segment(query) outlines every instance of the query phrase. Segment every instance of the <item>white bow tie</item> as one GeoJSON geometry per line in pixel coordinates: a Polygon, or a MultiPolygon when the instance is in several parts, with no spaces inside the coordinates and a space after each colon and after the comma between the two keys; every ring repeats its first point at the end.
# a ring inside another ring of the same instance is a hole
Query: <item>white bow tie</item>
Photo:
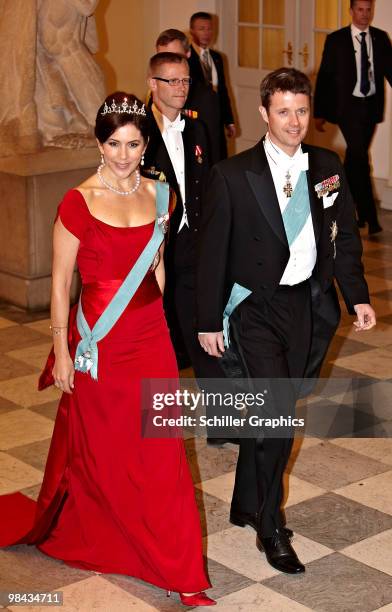
{"type": "Polygon", "coordinates": [[[294,159],[287,158],[279,159],[278,166],[282,171],[286,173],[287,171],[292,172],[293,170],[302,171],[307,171],[309,167],[308,158],[308,153],[302,153],[294,159]]]}
{"type": "Polygon", "coordinates": [[[295,161],[295,162],[294,166],[298,168],[299,170],[303,171],[307,171],[309,167],[308,154],[309,153],[301,153],[299,157],[295,161]]]}
{"type": "Polygon", "coordinates": [[[269,138],[266,138],[264,142],[265,150],[276,166],[285,172],[293,170],[295,168],[301,171],[307,171],[309,167],[308,157],[308,153],[301,153],[298,155],[296,155],[294,159],[282,154],[271,142],[269,138]]]}
{"type": "Polygon", "coordinates": [[[185,121],[183,118],[182,120],[172,123],[167,124],[166,129],[169,131],[178,131],[183,132],[185,125],[185,121]]]}

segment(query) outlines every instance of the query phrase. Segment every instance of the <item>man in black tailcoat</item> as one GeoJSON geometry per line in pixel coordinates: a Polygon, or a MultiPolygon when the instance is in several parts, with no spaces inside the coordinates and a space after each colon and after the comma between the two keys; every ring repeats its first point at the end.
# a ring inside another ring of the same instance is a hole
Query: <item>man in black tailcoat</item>
{"type": "Polygon", "coordinates": [[[373,0],[350,0],[352,24],[328,35],[326,39],[322,60],[316,83],[314,109],[317,130],[324,131],[325,120],[338,125],[346,141],[345,171],[357,209],[359,227],[365,227],[367,222],[369,234],[376,234],[382,230],[378,220],[374,196],[371,183],[369,157],[368,152],[377,124],[383,120],[384,106],[384,78],[392,85],[392,49],[388,34],[382,30],[369,26],[372,18],[373,0]]]}
{"type": "MultiPolygon", "coordinates": [[[[243,300],[231,314],[231,326],[249,376],[254,379],[285,379],[289,389],[295,388],[291,380],[317,374],[329,343],[339,321],[339,309],[334,282],[336,278],[349,312],[357,315],[356,329],[361,331],[375,326],[375,314],[369,303],[369,296],[361,262],[362,249],[354,214],[354,207],[342,166],[337,155],[328,150],[302,144],[309,125],[311,86],[306,75],[294,69],[282,68],[268,75],[261,84],[261,115],[268,125],[268,133],[256,146],[214,166],[211,173],[202,218],[197,298],[199,339],[202,347],[210,355],[224,359],[222,315],[234,284],[241,291],[243,300]]],[[[242,526],[249,524],[257,530],[257,547],[266,553],[267,561],[279,571],[293,574],[305,571],[291,544],[292,532],[285,527],[281,507],[283,495],[282,479],[292,447],[292,438],[261,436],[257,429],[253,437],[241,438],[231,510],[231,523],[242,526]]],[[[293,405],[278,405],[281,415],[295,407],[295,393],[288,399],[293,405]]]]}
{"type": "Polygon", "coordinates": [[[176,194],[177,200],[176,206],[170,222],[169,237],[165,252],[166,285],[165,290],[165,310],[171,331],[176,329],[177,319],[188,354],[197,377],[218,377],[221,373],[217,362],[203,352],[197,340],[197,333],[195,319],[195,272],[202,202],[209,170],[207,134],[202,123],[192,117],[182,116],[181,112],[185,104],[190,83],[188,62],[183,55],[167,52],[161,52],[153,56],[150,61],[148,82],[153,101],[151,111],[153,116],[149,141],[144,157],[143,173],[147,176],[167,181],[176,194]]]}

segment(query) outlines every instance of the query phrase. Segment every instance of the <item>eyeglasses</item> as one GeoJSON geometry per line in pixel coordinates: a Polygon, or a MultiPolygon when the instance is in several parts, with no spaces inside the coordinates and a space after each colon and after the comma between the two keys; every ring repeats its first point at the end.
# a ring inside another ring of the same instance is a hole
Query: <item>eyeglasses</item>
{"type": "Polygon", "coordinates": [[[181,79],[177,78],[165,79],[167,78],[157,77],[152,77],[153,79],[165,82],[169,84],[169,86],[173,87],[177,87],[181,84],[185,86],[190,86],[192,82],[192,78],[190,77],[186,77],[181,79]]]}

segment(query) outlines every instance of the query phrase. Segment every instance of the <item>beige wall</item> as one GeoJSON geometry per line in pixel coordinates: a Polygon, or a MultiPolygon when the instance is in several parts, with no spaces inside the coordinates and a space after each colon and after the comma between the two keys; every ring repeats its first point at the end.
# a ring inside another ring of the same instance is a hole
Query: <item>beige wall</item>
{"type": "Polygon", "coordinates": [[[172,27],[187,31],[190,15],[198,10],[216,11],[216,0],[100,0],[95,14],[96,18],[100,45],[100,50],[96,57],[105,74],[108,93],[118,89],[132,92],[143,98],[146,91],[146,74],[149,57],[154,53],[155,41],[160,31],[172,27]]]}
{"type": "Polygon", "coordinates": [[[105,72],[108,93],[118,89],[132,92],[140,97],[144,97],[146,89],[146,68],[148,60],[152,52],[159,27],[160,4],[159,0],[100,0],[96,13],[97,25],[100,44],[100,50],[96,58],[105,72]]]}
{"type": "Polygon", "coordinates": [[[216,0],[186,0],[182,1],[170,0],[161,0],[161,11],[160,18],[161,30],[173,27],[187,32],[189,28],[189,19],[192,14],[198,11],[205,11],[213,13],[216,13],[216,0]]]}
{"type": "MultiPolygon", "coordinates": [[[[374,172],[374,176],[380,179],[387,179],[389,175],[389,169],[392,164],[392,149],[389,136],[392,130],[392,101],[391,88],[387,83],[387,101],[385,113],[385,119],[383,123],[378,125],[371,149],[374,172]]],[[[392,13],[391,0],[376,0],[375,5],[375,15],[373,25],[382,29],[390,33],[392,32],[392,13]]]]}

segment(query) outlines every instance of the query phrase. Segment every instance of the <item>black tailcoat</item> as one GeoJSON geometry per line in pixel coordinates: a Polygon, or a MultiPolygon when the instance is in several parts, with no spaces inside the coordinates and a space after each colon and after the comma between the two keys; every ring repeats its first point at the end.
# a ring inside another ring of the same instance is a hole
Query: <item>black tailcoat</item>
{"type": "Polygon", "coordinates": [[[205,191],[209,170],[209,163],[207,138],[204,126],[199,120],[185,117],[185,127],[182,133],[184,148],[186,195],[186,208],[190,228],[185,227],[178,233],[183,211],[183,202],[173,167],[158,125],[153,116],[149,142],[145,154],[144,175],[156,178],[162,173],[177,197],[177,204],[170,222],[168,242],[165,249],[166,284],[165,289],[165,311],[178,358],[183,351],[183,341],[197,377],[201,378],[221,376],[221,371],[215,359],[209,356],[201,349],[197,338],[196,319],[195,274],[203,195],[205,191]]]}
{"type": "Polygon", "coordinates": [[[209,169],[208,142],[205,129],[201,122],[196,119],[185,117],[185,127],[182,133],[184,148],[186,199],[186,206],[189,224],[189,231],[187,231],[187,240],[180,240],[182,232],[177,234],[183,211],[183,202],[173,167],[159,128],[154,117],[152,117],[149,142],[144,157],[143,174],[149,177],[156,178],[163,172],[164,178],[175,192],[177,197],[177,205],[170,222],[169,241],[167,246],[168,252],[173,259],[175,266],[180,268],[195,267],[196,247],[198,241],[201,212],[201,204],[207,181],[209,169]]]}

